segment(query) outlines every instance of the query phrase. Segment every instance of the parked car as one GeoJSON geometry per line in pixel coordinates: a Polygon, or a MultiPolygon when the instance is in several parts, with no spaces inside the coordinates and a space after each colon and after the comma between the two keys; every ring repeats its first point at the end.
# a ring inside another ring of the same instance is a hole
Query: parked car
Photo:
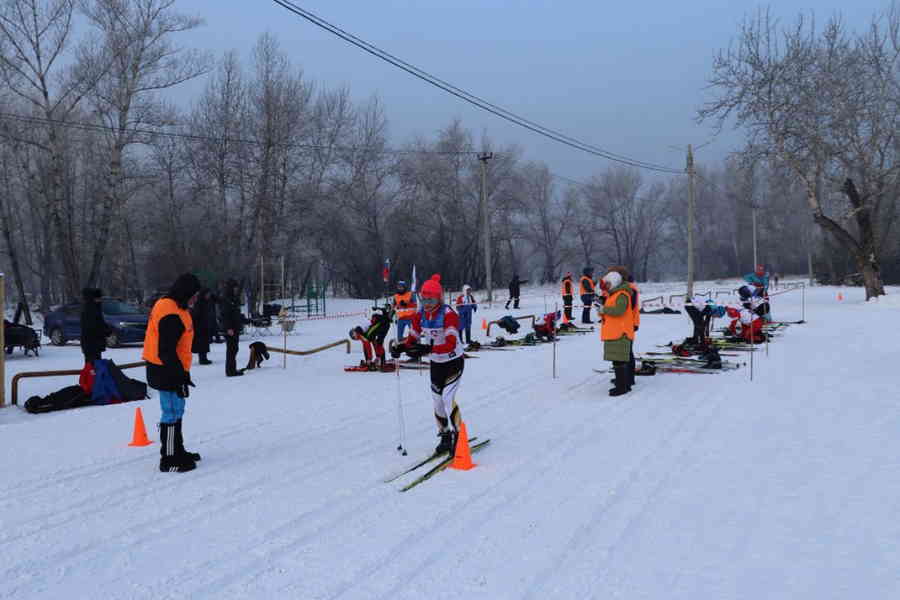
{"type": "MultiPolygon", "coordinates": [[[[133,304],[118,300],[104,298],[102,302],[102,311],[104,319],[112,330],[106,341],[107,347],[117,347],[123,344],[134,343],[143,343],[148,321],[148,314],[141,308],[133,304]]],[[[80,340],[80,318],[82,307],[81,303],[69,303],[45,315],[44,324],[44,332],[53,344],[59,346],[64,345],[71,340],[80,340]]]]}

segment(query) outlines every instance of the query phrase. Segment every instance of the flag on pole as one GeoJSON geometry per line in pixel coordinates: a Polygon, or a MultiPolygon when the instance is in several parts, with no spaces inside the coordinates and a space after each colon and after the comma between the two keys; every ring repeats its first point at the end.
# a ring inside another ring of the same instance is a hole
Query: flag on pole
{"type": "Polygon", "coordinates": [[[415,268],[415,264],[413,267],[411,279],[411,286],[410,291],[415,292],[417,291],[416,266],[415,268]]]}
{"type": "Polygon", "coordinates": [[[385,259],[382,274],[383,282],[386,284],[390,281],[390,259],[385,259]]]}

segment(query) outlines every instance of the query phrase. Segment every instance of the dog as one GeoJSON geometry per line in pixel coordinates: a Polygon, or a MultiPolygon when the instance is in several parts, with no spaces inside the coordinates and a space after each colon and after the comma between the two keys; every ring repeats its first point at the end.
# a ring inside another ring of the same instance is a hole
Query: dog
{"type": "Polygon", "coordinates": [[[251,369],[259,368],[264,360],[268,360],[270,357],[267,347],[263,342],[258,341],[250,344],[250,355],[246,370],[253,370],[251,369]]]}

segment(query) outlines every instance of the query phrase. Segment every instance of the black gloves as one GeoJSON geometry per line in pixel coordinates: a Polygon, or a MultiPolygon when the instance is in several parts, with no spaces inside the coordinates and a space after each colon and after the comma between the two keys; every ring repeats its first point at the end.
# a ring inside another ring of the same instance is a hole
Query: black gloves
{"type": "Polygon", "coordinates": [[[428,344],[416,343],[406,348],[406,354],[411,358],[416,359],[431,353],[433,349],[433,341],[430,341],[428,344]]]}
{"type": "Polygon", "coordinates": [[[176,390],[176,394],[181,398],[189,398],[189,387],[196,387],[191,378],[189,372],[183,370],[182,377],[182,381],[176,390]]]}
{"type": "Polygon", "coordinates": [[[390,355],[397,360],[404,352],[411,358],[416,359],[431,353],[433,348],[433,341],[431,341],[427,344],[406,342],[401,344],[396,344],[392,341],[389,349],[390,355]]]}

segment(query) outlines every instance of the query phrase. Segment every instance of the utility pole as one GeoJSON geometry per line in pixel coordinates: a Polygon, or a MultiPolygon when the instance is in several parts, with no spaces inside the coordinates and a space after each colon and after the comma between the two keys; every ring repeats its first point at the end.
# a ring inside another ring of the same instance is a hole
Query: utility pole
{"type": "Polygon", "coordinates": [[[759,263],[758,258],[757,231],[757,204],[752,204],[752,217],[753,239],[753,263],[752,268],[755,272],[756,267],[759,263]]]}
{"type": "Polygon", "coordinates": [[[688,216],[688,227],[687,236],[688,240],[687,293],[686,299],[690,299],[693,295],[694,281],[694,242],[693,238],[694,230],[695,192],[695,180],[694,161],[692,149],[692,145],[688,144],[686,170],[688,175],[689,181],[688,216]]]}
{"type": "Polygon", "coordinates": [[[482,175],[480,205],[480,216],[482,228],[482,236],[484,248],[484,255],[486,275],[487,299],[489,305],[492,301],[492,275],[491,240],[487,202],[486,189],[486,169],[487,161],[493,158],[493,152],[483,152],[478,154],[478,160],[481,161],[481,169],[482,175]]]}

